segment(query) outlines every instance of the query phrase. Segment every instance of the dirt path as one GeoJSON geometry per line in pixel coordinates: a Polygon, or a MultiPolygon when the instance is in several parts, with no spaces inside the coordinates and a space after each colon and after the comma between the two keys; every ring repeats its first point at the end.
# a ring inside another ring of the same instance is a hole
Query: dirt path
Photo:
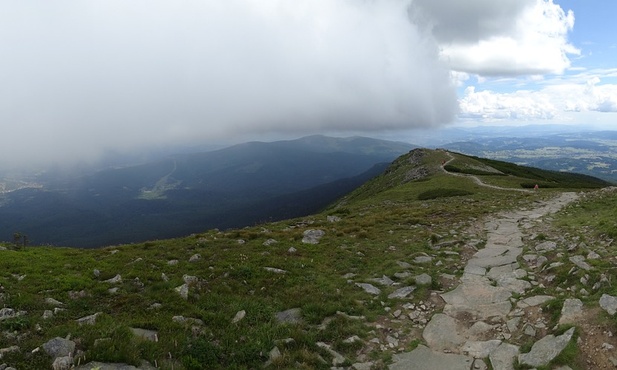
{"type": "Polygon", "coordinates": [[[450,172],[445,169],[445,166],[452,162],[455,159],[450,152],[446,151],[445,150],[445,154],[450,158],[440,166],[441,170],[445,173],[449,175],[459,177],[468,178],[475,182],[477,185],[493,189],[523,192],[529,193],[533,191],[527,189],[507,188],[501,187],[494,185],[488,184],[483,182],[476,176],[467,174],[457,173],[450,172]]]}

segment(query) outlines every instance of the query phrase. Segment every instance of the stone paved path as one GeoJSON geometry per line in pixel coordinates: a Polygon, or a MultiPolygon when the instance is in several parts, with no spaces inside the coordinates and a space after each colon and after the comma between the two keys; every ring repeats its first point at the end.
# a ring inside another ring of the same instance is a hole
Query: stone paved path
{"type": "MultiPolygon", "coordinates": [[[[459,285],[454,289],[440,295],[446,304],[442,313],[435,314],[424,329],[423,338],[428,346],[420,346],[412,352],[396,355],[390,369],[432,370],[447,369],[486,369],[484,359],[488,358],[494,370],[505,370],[514,369],[513,364],[519,353],[518,347],[506,342],[510,337],[509,331],[513,331],[519,328],[522,308],[541,304],[552,297],[541,296],[525,297],[525,293],[532,287],[527,278],[527,271],[521,268],[516,260],[523,252],[523,230],[530,222],[557,211],[578,197],[575,193],[564,193],[558,197],[546,202],[539,203],[532,209],[505,213],[486,223],[487,240],[485,248],[478,250],[467,263],[459,285]]],[[[567,342],[570,338],[561,336],[554,340],[548,338],[546,342],[567,342]]],[[[518,359],[526,362],[528,356],[518,359]]]]}

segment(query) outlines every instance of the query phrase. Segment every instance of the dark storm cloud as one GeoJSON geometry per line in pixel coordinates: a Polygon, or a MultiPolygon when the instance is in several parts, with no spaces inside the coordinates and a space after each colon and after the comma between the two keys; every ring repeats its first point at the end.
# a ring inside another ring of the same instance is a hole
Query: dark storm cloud
{"type": "Polygon", "coordinates": [[[455,92],[448,69],[438,58],[438,46],[409,17],[410,0],[304,0],[146,1],[2,1],[0,6],[0,122],[5,140],[0,150],[3,162],[16,162],[18,158],[52,160],[88,159],[109,148],[121,149],[159,144],[211,140],[246,133],[344,131],[373,131],[437,125],[450,121],[458,109],[455,92]]]}

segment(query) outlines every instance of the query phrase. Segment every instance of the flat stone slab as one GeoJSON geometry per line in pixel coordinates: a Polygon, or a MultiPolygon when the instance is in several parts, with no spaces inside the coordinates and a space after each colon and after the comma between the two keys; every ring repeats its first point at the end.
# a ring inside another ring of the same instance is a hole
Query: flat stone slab
{"type": "Polygon", "coordinates": [[[534,296],[526,298],[518,302],[517,303],[517,307],[520,308],[525,308],[537,306],[545,303],[550,300],[554,299],[554,297],[553,296],[543,295],[537,295],[539,296],[534,296]]]}
{"type": "Polygon", "coordinates": [[[588,271],[592,269],[591,265],[590,265],[586,262],[585,261],[585,257],[581,255],[576,255],[578,256],[573,256],[569,258],[570,261],[578,267],[584,270],[588,271]]]}
{"type": "Polygon", "coordinates": [[[398,298],[401,299],[405,298],[412,293],[415,289],[415,287],[411,286],[406,286],[408,287],[403,287],[396,290],[392,293],[388,295],[389,300],[390,299],[394,299],[398,298]]]}
{"type": "Polygon", "coordinates": [[[445,314],[435,314],[425,328],[423,333],[423,337],[430,348],[434,350],[441,351],[448,350],[458,352],[458,348],[466,341],[465,337],[458,333],[458,326],[455,319],[445,314]]]}
{"type": "Polygon", "coordinates": [[[365,283],[356,283],[355,285],[363,289],[366,293],[375,295],[379,295],[381,292],[381,290],[371,284],[365,283]]]}
{"type": "Polygon", "coordinates": [[[486,341],[469,341],[464,344],[461,349],[461,352],[470,356],[474,358],[486,358],[502,344],[501,340],[490,340],[486,341]]]}
{"type": "Polygon", "coordinates": [[[388,366],[389,370],[436,370],[440,369],[455,370],[468,370],[472,367],[474,359],[468,356],[436,352],[423,345],[419,345],[416,349],[408,353],[396,354],[393,357],[394,363],[388,366]]]}
{"type": "Polygon", "coordinates": [[[498,347],[494,351],[489,354],[489,359],[494,370],[514,370],[514,360],[519,353],[519,347],[507,343],[503,343],[498,347]]]}
{"type": "Polygon", "coordinates": [[[617,297],[612,296],[607,294],[603,294],[600,299],[599,302],[600,307],[604,309],[605,311],[611,315],[615,315],[617,311],[617,297]]]}
{"type": "Polygon", "coordinates": [[[579,320],[583,313],[583,302],[579,299],[566,299],[562,308],[561,315],[559,322],[560,325],[570,323],[576,324],[578,320],[579,320]]]}
{"type": "Polygon", "coordinates": [[[519,364],[527,365],[533,367],[545,366],[562,352],[569,342],[574,334],[575,328],[571,328],[563,334],[559,336],[549,335],[546,336],[534,344],[530,352],[518,355],[519,364]]]}

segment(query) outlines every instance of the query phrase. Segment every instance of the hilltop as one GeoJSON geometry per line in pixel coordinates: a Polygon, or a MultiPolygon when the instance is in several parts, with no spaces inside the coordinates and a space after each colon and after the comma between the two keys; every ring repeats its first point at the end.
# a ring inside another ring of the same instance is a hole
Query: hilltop
{"type": "Polygon", "coordinates": [[[18,369],[45,369],[64,361],[83,369],[106,368],[102,363],[124,363],[145,369],[262,368],[412,368],[407,364],[454,364],[455,368],[516,368],[568,365],[573,369],[598,368],[610,364],[617,341],[611,336],[617,328],[608,303],[617,293],[609,274],[617,265],[612,243],[617,231],[613,218],[617,194],[607,183],[591,177],[544,171],[437,150],[417,149],[396,159],[385,171],[318,214],[229,231],[211,230],[185,237],[89,250],[7,246],[0,253],[0,327],[0,362],[18,369]],[[555,357],[538,364],[529,360],[552,336],[564,344],[555,357]]]}

